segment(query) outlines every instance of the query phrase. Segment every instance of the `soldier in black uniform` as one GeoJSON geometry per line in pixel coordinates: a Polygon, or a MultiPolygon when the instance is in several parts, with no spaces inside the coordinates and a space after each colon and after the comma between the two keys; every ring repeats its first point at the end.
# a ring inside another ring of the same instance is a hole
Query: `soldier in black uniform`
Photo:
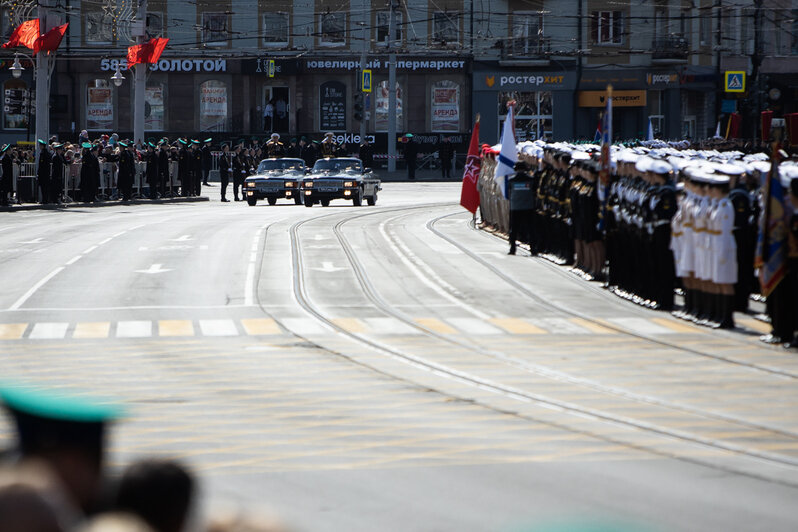
{"type": "Polygon", "coordinates": [[[648,205],[651,213],[649,232],[651,241],[650,249],[653,260],[651,264],[653,270],[651,278],[650,294],[651,298],[661,310],[669,311],[673,310],[675,275],[673,254],[670,247],[671,233],[671,221],[676,212],[677,206],[676,190],[671,177],[672,167],[668,162],[661,161],[654,161],[650,164],[651,194],[648,205]]]}
{"type": "Polygon", "coordinates": [[[755,241],[756,230],[753,217],[753,210],[749,193],[741,176],[738,176],[728,197],[734,207],[735,219],[733,232],[736,244],[738,272],[738,282],[735,286],[735,310],[745,312],[748,308],[749,297],[752,291],[752,285],[754,265],[754,255],[755,249],[753,245],[755,241]]]}
{"type": "Polygon", "coordinates": [[[212,138],[208,138],[204,140],[203,146],[201,150],[202,160],[202,185],[207,186],[211,186],[208,181],[209,175],[212,168],[212,156],[211,149],[210,145],[212,141],[212,138]]]}
{"type": "Polygon", "coordinates": [[[203,178],[203,162],[202,153],[199,141],[195,140],[192,140],[192,149],[190,165],[192,178],[191,183],[191,196],[199,196],[201,192],[201,185],[203,178]]]}
{"type": "Polygon", "coordinates": [[[129,201],[132,196],[132,190],[135,173],[135,160],[132,152],[133,146],[125,142],[121,141],[118,143],[122,150],[119,155],[119,164],[117,185],[122,195],[122,201],[129,201]]]}
{"type": "Polygon", "coordinates": [[[297,144],[297,138],[291,138],[289,144],[285,149],[285,153],[284,156],[294,158],[299,158],[299,147],[297,144]]]}
{"type": "Polygon", "coordinates": [[[155,151],[155,146],[152,142],[148,142],[146,146],[145,163],[146,161],[146,179],[149,189],[149,198],[153,200],[157,199],[158,195],[158,189],[160,169],[159,166],[160,160],[159,153],[155,151]]]}
{"type": "Polygon", "coordinates": [[[66,161],[64,155],[64,149],[63,144],[57,143],[52,144],[55,153],[54,154],[52,160],[52,180],[51,201],[54,203],[60,202],[63,193],[64,173],[64,169],[66,165],[66,161]]]}
{"type": "Polygon", "coordinates": [[[233,183],[234,201],[240,201],[244,199],[239,197],[239,189],[242,188],[246,173],[246,162],[244,159],[242,151],[242,143],[235,147],[235,153],[233,157],[233,183]]]}
{"type": "Polygon", "coordinates": [[[190,154],[188,148],[187,149],[188,143],[185,139],[178,139],[179,146],[178,153],[178,178],[180,182],[181,191],[181,195],[185,197],[189,195],[191,187],[190,170],[190,154]]]}
{"type": "Polygon", "coordinates": [[[5,206],[9,205],[9,194],[13,191],[12,187],[13,177],[13,159],[9,150],[11,146],[10,144],[5,144],[0,151],[0,205],[5,206]]]}
{"type": "Polygon", "coordinates": [[[437,148],[442,172],[442,178],[451,178],[452,160],[454,156],[454,146],[452,145],[448,136],[443,136],[437,148]]]}
{"type": "Polygon", "coordinates": [[[157,182],[161,197],[166,196],[166,189],[169,185],[171,193],[171,186],[169,172],[170,162],[168,141],[162,139],[159,143],[159,147],[157,155],[158,161],[158,177],[157,182]]]}
{"type": "Polygon", "coordinates": [[[516,173],[508,182],[509,206],[509,234],[510,248],[508,254],[516,255],[516,241],[519,240],[523,243],[530,243],[530,227],[535,205],[534,199],[535,193],[533,186],[534,182],[529,173],[530,167],[525,161],[517,161],[514,166],[516,173]]]}
{"type": "Polygon", "coordinates": [[[233,172],[233,157],[230,152],[229,145],[225,143],[222,146],[222,154],[219,161],[220,184],[221,202],[230,202],[226,197],[226,190],[228,186],[231,175],[233,172]]]}
{"type": "Polygon", "coordinates": [[[100,146],[98,144],[82,143],[83,149],[80,179],[81,194],[84,202],[95,202],[100,181],[100,167],[97,155],[100,146]]]}
{"type": "Polygon", "coordinates": [[[415,173],[417,164],[418,150],[418,144],[415,142],[412,134],[408,133],[405,137],[405,143],[403,155],[407,168],[407,173],[408,179],[415,179],[415,173]]]}
{"type": "Polygon", "coordinates": [[[363,141],[359,147],[359,157],[361,161],[364,168],[373,168],[374,162],[373,155],[374,157],[374,147],[370,144],[368,136],[363,138],[363,141]]]}
{"type": "Polygon", "coordinates": [[[37,178],[41,194],[41,203],[46,204],[51,202],[51,168],[52,156],[49,150],[49,147],[45,141],[41,139],[38,139],[40,150],[37,172],[37,178]]]}

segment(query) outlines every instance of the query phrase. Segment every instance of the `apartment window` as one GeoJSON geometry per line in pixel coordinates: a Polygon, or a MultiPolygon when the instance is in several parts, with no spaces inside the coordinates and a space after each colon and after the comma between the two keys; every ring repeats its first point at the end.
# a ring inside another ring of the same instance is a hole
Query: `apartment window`
{"type": "Polygon", "coordinates": [[[670,21],[668,16],[667,9],[663,6],[656,6],[654,14],[654,21],[655,41],[662,41],[670,35],[670,21]]]}
{"type": "Polygon", "coordinates": [[[228,43],[229,35],[228,16],[226,13],[212,12],[204,12],[202,15],[202,42],[207,46],[226,46],[228,43]]]}
{"type": "Polygon", "coordinates": [[[147,13],[146,18],[146,34],[149,39],[156,38],[165,37],[164,29],[166,26],[164,22],[165,14],[160,12],[158,13],[147,13]]]}
{"type": "Polygon", "coordinates": [[[108,13],[101,10],[93,10],[84,13],[83,17],[84,29],[84,43],[92,45],[110,45],[114,43],[115,31],[113,17],[108,13]]]}
{"type": "Polygon", "coordinates": [[[789,54],[793,38],[792,37],[789,32],[792,27],[792,22],[787,20],[790,13],[780,10],[775,10],[774,15],[773,22],[775,34],[774,45],[774,55],[784,56],[789,54]]]}
{"type": "Polygon", "coordinates": [[[282,45],[287,46],[289,43],[289,15],[285,12],[269,12],[262,15],[262,26],[263,44],[269,46],[282,45]]]}
{"type": "Polygon", "coordinates": [[[712,46],[712,12],[709,8],[704,10],[700,10],[699,19],[699,38],[701,46],[712,46]]]}
{"type": "Polygon", "coordinates": [[[320,15],[320,44],[330,46],[341,46],[345,44],[346,40],[346,13],[340,12],[328,12],[320,15]]]}
{"type": "Polygon", "coordinates": [[[433,41],[441,43],[459,43],[459,14],[445,11],[439,11],[434,13],[433,20],[433,41]]]}
{"type": "Polygon", "coordinates": [[[593,13],[593,41],[597,44],[623,44],[623,13],[620,11],[597,11],[593,13]]]}
{"type": "MultiPolygon", "coordinates": [[[[385,46],[389,39],[389,31],[390,11],[386,10],[376,12],[376,45],[385,46]]],[[[401,42],[402,38],[403,17],[401,12],[395,12],[394,16],[393,37],[392,42],[401,42]]]]}
{"type": "Polygon", "coordinates": [[[791,51],[792,55],[798,55],[798,9],[793,9],[791,15],[792,21],[791,30],[792,40],[791,51]]]}
{"type": "Polygon", "coordinates": [[[543,15],[539,13],[531,13],[515,12],[512,17],[512,34],[511,47],[513,55],[522,55],[538,53],[543,36],[543,15]]]}

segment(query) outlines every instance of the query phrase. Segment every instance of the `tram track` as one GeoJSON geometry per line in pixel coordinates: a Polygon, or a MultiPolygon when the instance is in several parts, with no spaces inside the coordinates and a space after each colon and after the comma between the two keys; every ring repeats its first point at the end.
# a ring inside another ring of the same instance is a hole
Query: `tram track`
{"type": "MultiPolygon", "coordinates": [[[[386,356],[439,376],[520,401],[560,410],[576,415],[698,445],[703,447],[726,451],[775,464],[793,467],[798,466],[798,460],[787,456],[770,453],[659,426],[626,417],[619,416],[512,387],[459,370],[373,339],[352,332],[338,325],[313,303],[304,281],[304,260],[299,232],[304,225],[320,219],[314,218],[295,223],[289,229],[293,269],[293,290],[295,298],[303,310],[330,329],[347,338],[386,356]]],[[[769,432],[782,438],[797,439],[798,435],[729,416],[692,408],[602,385],[537,366],[516,365],[520,362],[500,353],[490,352],[431,330],[419,324],[384,300],[372,283],[366,270],[343,231],[346,224],[365,217],[400,212],[394,219],[409,215],[407,211],[415,212],[441,205],[421,205],[366,213],[348,217],[334,224],[333,231],[365,296],[380,312],[400,320],[430,338],[473,352],[537,375],[572,385],[585,387],[630,401],[668,409],[745,428],[769,432]]],[[[299,334],[293,334],[321,349],[391,378],[405,380],[343,353],[333,350],[299,334]]],[[[593,437],[635,448],[629,441],[617,441],[604,435],[588,433],[593,437]]],[[[682,459],[688,459],[646,447],[641,450],[682,459]]],[[[453,214],[449,214],[430,221],[428,227],[434,230],[435,222],[453,214]]],[[[552,422],[521,415],[526,419],[547,424],[552,422]]],[[[433,390],[447,396],[462,399],[442,390],[433,390]]],[[[558,427],[575,433],[579,431],[571,427],[558,427]]],[[[765,477],[769,480],[794,485],[789,482],[765,477]]],[[[628,333],[619,327],[617,332],[628,333]]],[[[719,466],[698,461],[704,465],[719,466]]],[[[439,234],[439,238],[448,239],[443,235],[439,234]]],[[[645,339],[643,335],[633,335],[645,339]]]]}

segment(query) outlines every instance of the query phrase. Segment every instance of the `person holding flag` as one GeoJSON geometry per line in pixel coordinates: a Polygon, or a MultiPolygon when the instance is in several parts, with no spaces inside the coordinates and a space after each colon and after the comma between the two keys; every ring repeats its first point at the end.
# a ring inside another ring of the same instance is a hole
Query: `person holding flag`
{"type": "Polygon", "coordinates": [[[494,176],[495,181],[501,191],[502,195],[505,199],[509,199],[507,183],[509,176],[514,175],[515,171],[515,164],[518,160],[517,148],[514,135],[514,109],[516,102],[512,100],[507,103],[508,113],[504,124],[500,152],[497,158],[497,163],[494,176]]]}
{"type": "Polygon", "coordinates": [[[477,113],[475,124],[473,129],[464,171],[462,183],[460,204],[470,212],[476,219],[476,212],[480,204],[480,196],[477,187],[477,182],[479,178],[481,167],[481,163],[479,141],[479,135],[480,115],[477,113]]]}

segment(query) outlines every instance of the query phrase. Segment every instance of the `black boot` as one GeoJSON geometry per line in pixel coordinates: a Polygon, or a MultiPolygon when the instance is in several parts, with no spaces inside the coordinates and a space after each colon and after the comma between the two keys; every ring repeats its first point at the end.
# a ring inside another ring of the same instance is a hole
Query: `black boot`
{"type": "Polygon", "coordinates": [[[705,319],[706,299],[706,293],[698,289],[695,294],[695,304],[694,311],[692,317],[692,321],[697,324],[700,324],[701,320],[705,319]]]}
{"type": "Polygon", "coordinates": [[[718,328],[722,320],[723,322],[723,296],[720,294],[711,294],[711,307],[708,319],[707,320],[707,325],[712,328],[718,328]]]}
{"type": "Polygon", "coordinates": [[[719,328],[724,329],[731,329],[735,328],[735,322],[734,324],[733,314],[735,306],[735,295],[721,295],[721,303],[722,315],[719,324],[719,328]]]}

